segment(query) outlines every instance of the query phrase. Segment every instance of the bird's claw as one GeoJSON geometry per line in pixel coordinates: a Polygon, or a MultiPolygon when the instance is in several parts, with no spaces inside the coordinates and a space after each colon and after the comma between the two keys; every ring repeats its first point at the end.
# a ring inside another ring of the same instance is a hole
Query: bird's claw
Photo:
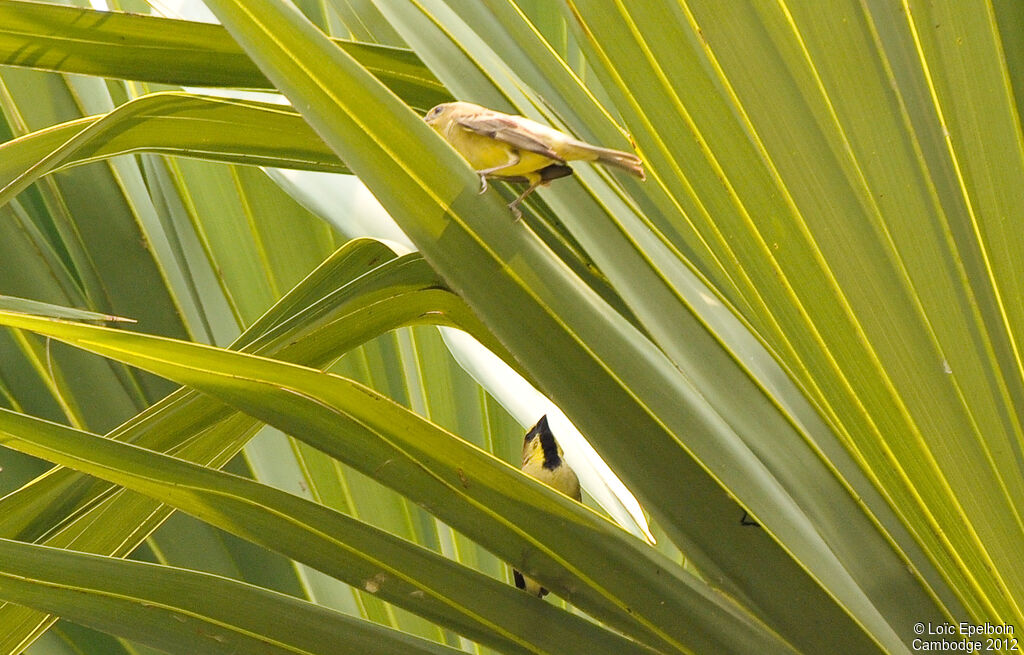
{"type": "Polygon", "coordinates": [[[489,187],[486,177],[484,175],[480,175],[481,185],[480,189],[479,194],[485,193],[489,187]]]}
{"type": "Polygon", "coordinates": [[[508,207],[512,213],[514,217],[514,221],[518,221],[522,218],[522,213],[518,206],[519,202],[515,201],[508,205],[508,207]]]}

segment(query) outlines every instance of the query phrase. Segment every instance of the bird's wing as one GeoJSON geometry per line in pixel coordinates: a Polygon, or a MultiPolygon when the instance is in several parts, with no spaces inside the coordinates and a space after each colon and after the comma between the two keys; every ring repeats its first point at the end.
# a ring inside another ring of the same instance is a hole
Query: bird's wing
{"type": "Polygon", "coordinates": [[[564,164],[564,160],[551,147],[511,118],[499,116],[475,115],[474,116],[460,117],[456,119],[457,124],[466,129],[508,144],[518,149],[538,154],[564,164]]]}

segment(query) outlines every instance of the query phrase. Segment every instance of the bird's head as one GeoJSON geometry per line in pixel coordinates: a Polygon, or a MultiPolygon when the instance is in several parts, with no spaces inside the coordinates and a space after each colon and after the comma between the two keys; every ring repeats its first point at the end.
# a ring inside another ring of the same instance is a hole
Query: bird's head
{"type": "Polygon", "coordinates": [[[476,115],[487,110],[480,106],[472,103],[460,101],[454,101],[437,105],[428,111],[424,117],[425,122],[438,131],[444,130],[449,123],[454,120],[476,115]]]}
{"type": "Polygon", "coordinates": [[[561,464],[563,453],[548,425],[546,414],[525,436],[523,450],[523,463],[535,458],[539,458],[545,468],[553,469],[561,464]]]}
{"type": "Polygon", "coordinates": [[[428,111],[424,117],[425,122],[433,126],[441,120],[450,111],[452,106],[455,103],[444,103],[437,105],[428,111]]]}

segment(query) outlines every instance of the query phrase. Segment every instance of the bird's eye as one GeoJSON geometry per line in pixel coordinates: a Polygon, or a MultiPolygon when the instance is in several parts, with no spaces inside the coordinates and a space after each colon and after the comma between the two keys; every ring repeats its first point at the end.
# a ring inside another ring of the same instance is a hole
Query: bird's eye
{"type": "Polygon", "coordinates": [[[427,117],[428,119],[436,117],[443,111],[445,105],[441,104],[443,105],[438,105],[433,108],[428,112],[427,117]]]}

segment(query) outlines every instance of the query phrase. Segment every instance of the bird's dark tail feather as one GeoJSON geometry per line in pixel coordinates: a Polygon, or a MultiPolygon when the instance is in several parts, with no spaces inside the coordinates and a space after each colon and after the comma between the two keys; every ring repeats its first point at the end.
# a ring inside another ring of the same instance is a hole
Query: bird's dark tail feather
{"type": "Polygon", "coordinates": [[[642,180],[645,179],[645,174],[642,160],[634,154],[610,149],[594,147],[597,157],[597,161],[603,164],[619,168],[626,171],[642,180]]]}

